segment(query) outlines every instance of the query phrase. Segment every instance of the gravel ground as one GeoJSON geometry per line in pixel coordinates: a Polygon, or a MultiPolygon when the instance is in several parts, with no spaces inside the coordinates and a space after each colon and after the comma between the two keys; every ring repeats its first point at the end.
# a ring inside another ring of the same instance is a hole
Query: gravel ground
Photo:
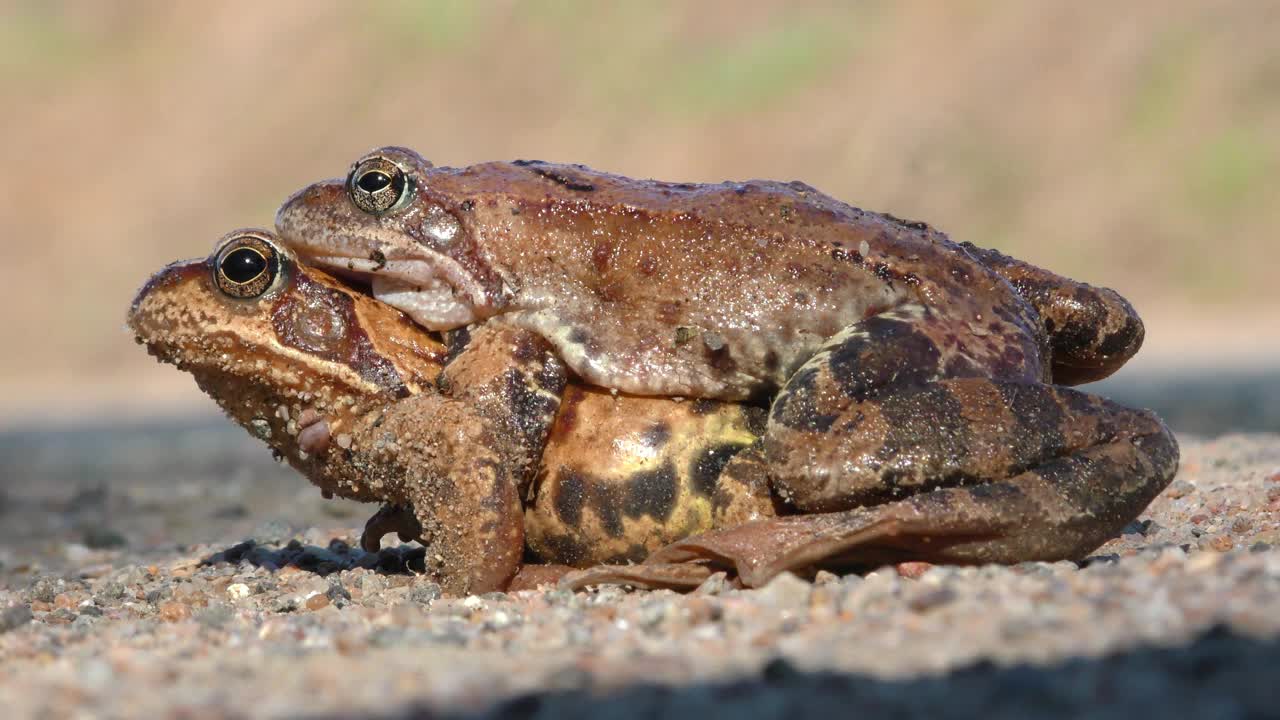
{"type": "Polygon", "coordinates": [[[731,591],[711,582],[691,596],[606,588],[587,594],[541,591],[451,599],[413,572],[423,552],[411,544],[368,554],[351,547],[371,507],[328,501],[289,471],[264,461],[266,453],[233,427],[201,422],[150,428],[0,435],[0,701],[10,717],[412,717],[482,713],[496,717],[794,716],[798,712],[873,711],[906,717],[1023,716],[1030,710],[1064,718],[1106,706],[1116,713],[1205,712],[1224,717],[1277,717],[1280,705],[1267,699],[1280,674],[1280,434],[1230,435],[1208,441],[1184,435],[1181,474],[1145,515],[1086,562],[979,567],[904,566],[857,576],[821,576],[814,585],[788,575],[757,591],[731,591]]]}

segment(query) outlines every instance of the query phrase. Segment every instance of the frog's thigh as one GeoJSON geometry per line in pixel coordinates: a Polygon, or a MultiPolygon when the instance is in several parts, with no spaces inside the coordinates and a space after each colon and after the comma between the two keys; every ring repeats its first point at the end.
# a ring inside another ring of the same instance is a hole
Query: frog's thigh
{"type": "MultiPolygon", "coordinates": [[[[674,544],[651,555],[646,564],[688,563],[736,571],[747,586],[758,586],[783,570],[810,571],[816,568],[869,567],[908,560],[972,563],[1070,559],[1080,558],[1111,537],[1138,514],[1172,479],[1178,463],[1178,447],[1171,433],[1152,413],[1124,408],[1101,398],[1063,388],[972,379],[941,382],[937,385],[957,398],[976,400],[978,395],[997,391],[1009,414],[986,421],[984,439],[971,446],[953,445],[954,462],[934,462],[935,470],[948,466],[931,489],[903,499],[844,511],[784,517],[710,532],[674,544]],[[976,470],[989,470],[992,462],[1001,462],[1010,474],[997,479],[976,470]]],[[[916,400],[939,397],[931,392],[921,392],[916,400]]],[[[936,419],[946,429],[946,418],[936,419]]]]}
{"type": "Polygon", "coordinates": [[[943,453],[954,454],[955,436],[972,426],[968,416],[982,414],[984,407],[966,415],[944,391],[933,397],[915,397],[916,402],[879,402],[947,378],[992,378],[1035,383],[1044,372],[1038,349],[1025,331],[990,315],[979,326],[973,318],[944,315],[915,304],[893,310],[855,324],[831,339],[792,376],[773,404],[763,447],[776,490],[798,508],[808,511],[837,511],[898,495],[897,483],[916,484],[921,471],[930,479],[945,470],[943,453]],[[951,413],[948,425],[933,425],[933,413],[951,413]],[[935,400],[944,404],[935,408],[930,402],[935,400]]]}

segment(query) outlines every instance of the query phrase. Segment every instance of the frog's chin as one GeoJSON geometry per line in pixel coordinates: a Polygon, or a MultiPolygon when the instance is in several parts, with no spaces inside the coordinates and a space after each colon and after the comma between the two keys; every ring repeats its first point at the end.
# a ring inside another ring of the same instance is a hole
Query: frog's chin
{"type": "Polygon", "coordinates": [[[459,299],[458,295],[448,283],[435,279],[422,284],[412,284],[399,279],[376,275],[372,280],[371,290],[375,298],[404,312],[420,325],[430,330],[443,331],[471,324],[485,318],[474,305],[459,299]]]}
{"type": "Polygon", "coordinates": [[[473,280],[451,262],[435,262],[423,258],[380,260],[334,256],[310,256],[306,261],[349,277],[354,276],[370,283],[372,294],[379,300],[404,312],[427,330],[440,331],[457,328],[485,319],[495,313],[493,300],[481,284],[473,280]]]}

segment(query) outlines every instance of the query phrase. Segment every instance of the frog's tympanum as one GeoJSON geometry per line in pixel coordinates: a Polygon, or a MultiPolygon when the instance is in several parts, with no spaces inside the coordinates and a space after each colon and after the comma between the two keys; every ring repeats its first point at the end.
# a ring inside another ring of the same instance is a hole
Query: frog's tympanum
{"type": "MultiPolygon", "coordinates": [[[[1174,475],[1178,454],[1174,438],[1155,416],[1063,387],[1108,376],[1138,350],[1144,333],[1141,322],[1124,298],[987,250],[956,242],[925,224],[856,209],[799,182],[750,181],[707,185],[634,180],[577,166],[527,161],[439,169],[408,149],[388,147],[357,160],[346,179],[315,183],[286,201],[276,217],[281,239],[309,263],[366,280],[371,293],[433,331],[469,327],[472,341],[443,371],[452,395],[432,396],[443,425],[463,395],[458,382],[476,366],[515,368],[532,379],[566,367],[570,378],[623,393],[746,402],[770,408],[762,441],[729,461],[722,474],[776,492],[790,514],[714,530],[660,549],[639,566],[597,569],[567,580],[571,585],[613,578],[646,583],[668,571],[689,580],[721,567],[753,586],[786,569],[877,564],[909,559],[967,562],[1076,558],[1093,549],[1138,514],[1174,475]]],[[[563,382],[559,374],[533,393],[544,412],[523,414],[524,451],[536,454],[541,425],[552,422],[563,382]]],[[[569,525],[590,507],[619,507],[594,495],[563,493],[553,509],[569,525]]],[[[496,526],[498,515],[486,506],[466,509],[477,529],[496,526]]],[[[520,487],[514,470],[506,485],[520,487]]]]}
{"type": "Polygon", "coordinates": [[[228,234],[209,258],[176,263],[157,273],[137,295],[128,318],[131,328],[154,355],[189,372],[229,415],[329,494],[387,504],[369,522],[361,544],[374,551],[387,531],[430,545],[428,564],[452,593],[504,588],[520,566],[526,541],[533,556],[546,563],[585,567],[604,562],[638,562],[663,545],[700,532],[775,514],[768,488],[745,485],[720,471],[734,454],[754,443],[763,428],[765,410],[731,403],[620,396],[565,381],[563,366],[531,334],[488,335],[471,339],[456,333],[448,346],[397,311],[315,269],[303,266],[266,231],[244,230],[228,234]],[[447,359],[463,347],[472,348],[441,373],[447,359]],[[494,344],[487,352],[474,352],[480,341],[494,344]],[[517,358],[515,366],[494,363],[517,358]]]}

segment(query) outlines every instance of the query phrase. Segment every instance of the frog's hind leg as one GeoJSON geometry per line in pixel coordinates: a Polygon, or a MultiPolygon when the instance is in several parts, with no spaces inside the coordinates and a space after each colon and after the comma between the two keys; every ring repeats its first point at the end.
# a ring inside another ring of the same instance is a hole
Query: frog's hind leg
{"type": "MultiPolygon", "coordinates": [[[[898,439],[938,458],[924,461],[922,454],[882,467],[889,475],[904,473],[919,460],[929,469],[915,484],[919,494],[870,506],[835,512],[789,516],[742,524],[692,537],[658,550],[639,567],[589,570],[564,580],[574,587],[617,579],[644,586],[644,565],[693,564],[703,576],[719,568],[735,572],[746,586],[759,586],[786,569],[804,574],[819,568],[864,568],[912,560],[942,563],[1003,563],[1080,558],[1115,534],[1165,487],[1176,471],[1179,450],[1173,436],[1155,416],[1066,388],[973,379],[944,381],[874,403],[881,415],[935,407],[927,424],[907,424],[898,439]],[[1006,468],[1003,476],[990,475],[996,463],[1006,468]],[[970,416],[959,408],[978,408],[983,412],[970,416]]],[[[652,573],[658,585],[671,587],[666,570],[652,573]]]]}

